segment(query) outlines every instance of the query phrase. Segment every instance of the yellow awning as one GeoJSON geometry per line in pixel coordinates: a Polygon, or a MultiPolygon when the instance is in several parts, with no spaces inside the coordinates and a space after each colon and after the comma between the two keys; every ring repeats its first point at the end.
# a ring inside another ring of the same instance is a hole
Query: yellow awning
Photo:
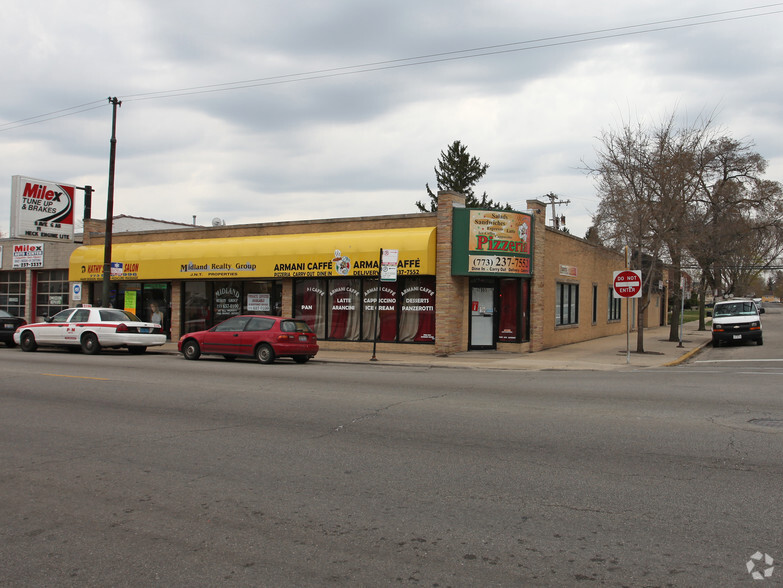
{"type": "MultiPolygon", "coordinates": [[[[377,276],[380,249],[395,249],[399,251],[398,275],[434,275],[436,264],[436,229],[432,227],[418,228],[225,238],[128,243],[115,244],[112,248],[112,280],[212,279],[362,276],[377,276]]],[[[104,245],[78,247],[70,256],[69,281],[92,281],[103,280],[104,245]]]]}

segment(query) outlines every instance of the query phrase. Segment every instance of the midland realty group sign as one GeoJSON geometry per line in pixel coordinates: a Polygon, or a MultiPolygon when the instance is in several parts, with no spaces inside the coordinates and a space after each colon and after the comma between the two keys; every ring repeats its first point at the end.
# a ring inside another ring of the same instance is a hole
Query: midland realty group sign
{"type": "Polygon", "coordinates": [[[16,238],[73,242],[74,228],[74,186],[16,175],[12,179],[11,206],[11,237],[16,238]]]}

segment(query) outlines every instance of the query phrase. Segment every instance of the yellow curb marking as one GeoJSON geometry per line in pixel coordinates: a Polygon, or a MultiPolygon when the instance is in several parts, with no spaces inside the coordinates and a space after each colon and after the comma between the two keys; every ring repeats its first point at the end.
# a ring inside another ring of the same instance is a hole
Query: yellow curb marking
{"type": "Polygon", "coordinates": [[[55,377],[71,378],[82,379],[99,380],[104,381],[110,381],[110,379],[108,378],[93,377],[79,376],[59,374],[54,374],[44,373],[40,375],[55,377]]]}

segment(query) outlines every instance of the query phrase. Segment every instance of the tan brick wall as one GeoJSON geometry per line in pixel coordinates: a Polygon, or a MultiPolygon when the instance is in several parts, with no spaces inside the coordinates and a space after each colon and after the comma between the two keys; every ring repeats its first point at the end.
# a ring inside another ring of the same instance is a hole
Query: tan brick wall
{"type": "Polygon", "coordinates": [[[44,247],[44,266],[35,270],[42,269],[46,270],[55,269],[68,269],[70,256],[71,254],[81,243],[51,241],[29,239],[0,239],[0,245],[2,248],[2,262],[0,265],[0,271],[13,271],[13,245],[22,244],[28,245],[34,243],[42,243],[44,247]]]}
{"type": "MultiPolygon", "coordinates": [[[[613,284],[613,273],[625,268],[624,255],[548,227],[545,231],[545,255],[541,256],[542,273],[536,267],[536,280],[543,278],[543,288],[538,288],[535,294],[541,298],[535,302],[535,312],[542,325],[542,349],[626,332],[628,306],[624,299],[621,303],[621,320],[609,322],[609,291],[613,284]],[[578,284],[579,289],[578,325],[555,326],[556,298],[556,286],[558,282],[578,284]],[[596,286],[596,320],[593,324],[593,290],[596,286]]],[[[645,314],[645,326],[659,326],[660,305],[666,303],[662,296],[655,295],[645,314]]],[[[636,323],[634,302],[630,302],[631,324],[635,327],[636,323]]]]}
{"type": "Polygon", "coordinates": [[[181,315],[182,307],[181,307],[183,288],[183,282],[179,280],[175,280],[171,282],[171,301],[170,332],[171,341],[178,341],[181,335],[181,322],[179,319],[181,315]]]}
{"type": "Polygon", "coordinates": [[[457,192],[438,192],[437,231],[436,320],[436,339],[434,351],[435,355],[446,355],[467,349],[468,325],[466,297],[468,288],[468,277],[451,275],[453,208],[464,207],[465,197],[457,192]]]}
{"type": "MultiPolygon", "coordinates": [[[[112,244],[142,242],[235,237],[298,234],[368,230],[380,230],[400,228],[436,227],[436,213],[418,213],[414,214],[372,217],[359,217],[343,219],[329,219],[212,227],[198,227],[137,232],[125,232],[112,235],[112,244]]],[[[104,242],[105,221],[92,219],[85,221],[84,245],[98,245],[104,242]]]]}
{"type": "Polygon", "coordinates": [[[621,321],[608,321],[609,289],[613,283],[613,272],[624,269],[624,257],[610,250],[593,245],[583,240],[548,227],[545,232],[547,255],[544,261],[544,273],[546,277],[546,284],[543,299],[543,324],[545,347],[551,347],[591,339],[608,335],[624,333],[626,328],[624,303],[621,321]],[[557,282],[578,284],[579,291],[578,325],[555,326],[556,286],[557,282]],[[594,284],[597,291],[596,303],[597,307],[596,322],[592,324],[593,306],[593,288],[594,284]]]}
{"type": "Polygon", "coordinates": [[[527,209],[533,211],[533,254],[532,267],[533,275],[530,286],[530,316],[529,351],[535,352],[547,347],[544,328],[546,311],[545,307],[547,274],[545,268],[546,238],[545,240],[546,206],[544,202],[536,200],[527,200],[527,209]]]}
{"type": "Polygon", "coordinates": [[[289,278],[282,279],[282,298],[281,302],[283,315],[293,315],[294,303],[294,294],[293,279],[289,278]]]}

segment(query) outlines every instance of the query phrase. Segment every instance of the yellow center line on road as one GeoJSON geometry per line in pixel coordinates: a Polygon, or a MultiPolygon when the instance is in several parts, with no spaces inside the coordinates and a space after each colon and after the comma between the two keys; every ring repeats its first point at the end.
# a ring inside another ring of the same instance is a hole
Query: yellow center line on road
{"type": "Polygon", "coordinates": [[[91,377],[83,376],[79,376],[63,374],[56,374],[44,373],[40,375],[46,376],[57,377],[69,378],[84,379],[97,380],[106,381],[110,381],[110,378],[91,377]]]}

